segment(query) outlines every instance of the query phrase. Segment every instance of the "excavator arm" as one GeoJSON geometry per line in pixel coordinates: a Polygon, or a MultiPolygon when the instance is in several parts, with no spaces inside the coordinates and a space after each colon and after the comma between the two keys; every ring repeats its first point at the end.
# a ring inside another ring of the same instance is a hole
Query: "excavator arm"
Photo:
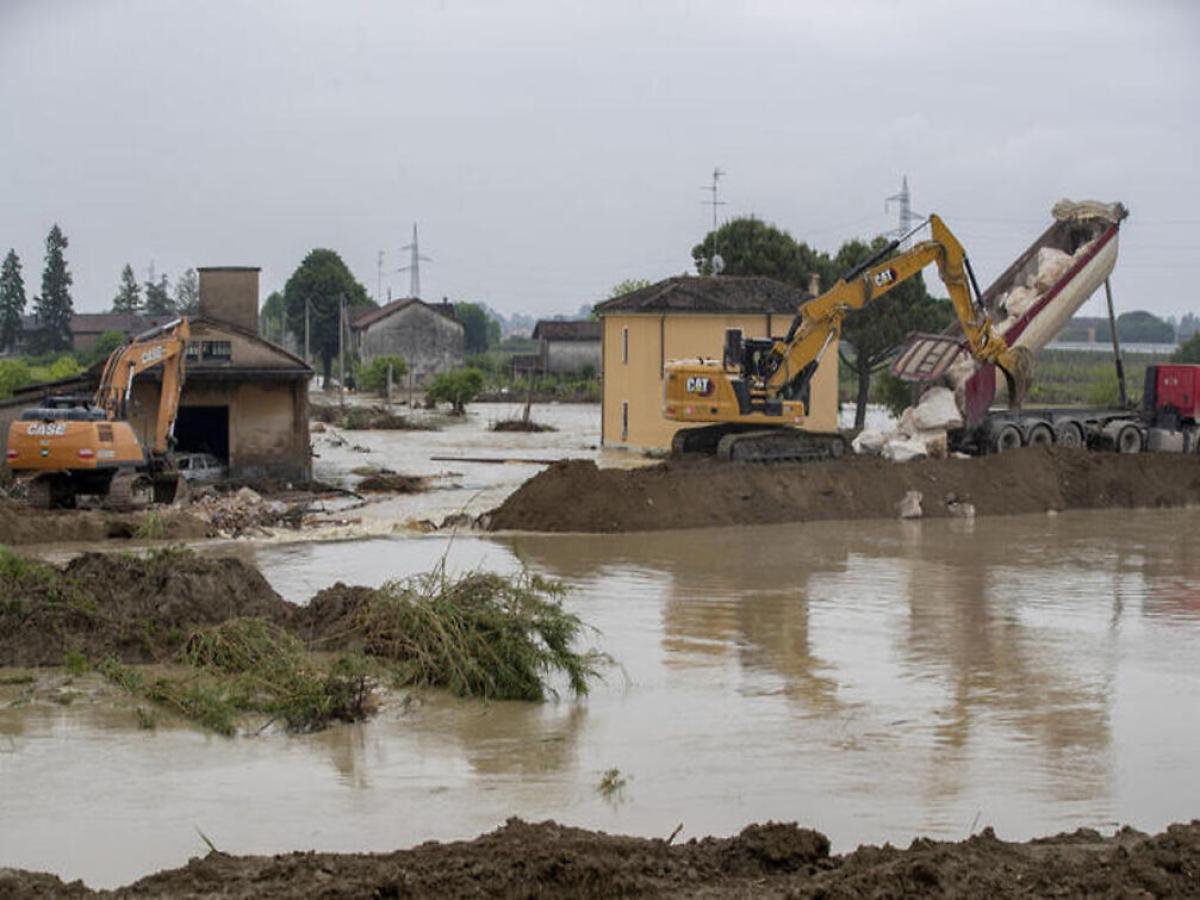
{"type": "Polygon", "coordinates": [[[972,354],[982,361],[997,364],[1018,389],[1009,396],[1023,395],[1026,365],[993,330],[990,315],[973,303],[968,279],[970,272],[964,248],[939,217],[933,214],[930,218],[931,238],[893,257],[899,242],[892,242],[862,264],[841,277],[827,292],[804,305],[792,324],[787,336],[775,344],[773,351],[777,364],[763,386],[767,393],[783,389],[799,375],[813,370],[834,338],[840,333],[842,322],[846,315],[868,305],[917,274],[932,263],[936,263],[972,354]]]}
{"type": "Polygon", "coordinates": [[[104,409],[109,420],[125,418],[134,379],[144,371],[158,365],[163,365],[162,383],[152,452],[159,457],[167,452],[168,442],[178,411],[186,347],[191,333],[187,318],[181,318],[135,338],[128,344],[114,352],[107,361],[95,399],[95,404],[104,409]]]}

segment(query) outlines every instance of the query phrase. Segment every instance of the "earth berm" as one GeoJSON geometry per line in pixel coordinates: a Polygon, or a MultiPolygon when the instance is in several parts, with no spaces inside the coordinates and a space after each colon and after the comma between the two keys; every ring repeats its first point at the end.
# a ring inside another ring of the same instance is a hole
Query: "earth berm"
{"type": "Polygon", "coordinates": [[[249,898],[630,896],[844,898],[881,897],[1192,897],[1200,895],[1200,821],[1172,826],[1153,837],[1126,828],[1109,838],[1089,829],[1022,843],[1000,841],[989,829],[958,843],[917,839],[906,849],[865,846],[843,856],[829,855],[829,841],[818,832],[788,824],[751,825],[733,838],[708,838],[684,842],[617,836],[544,822],[534,824],[511,818],[502,828],[468,842],[428,843],[410,849],[380,854],[291,853],[274,856],[235,856],[215,851],[182,867],[153,874],[114,892],[94,893],[79,881],[68,884],[51,875],[0,868],[0,898],[40,896],[205,897],[249,898]]]}
{"type": "Polygon", "coordinates": [[[833,462],[758,465],[721,462],[712,459],[674,460],[634,470],[597,468],[591,461],[574,460],[554,464],[524,484],[501,505],[483,517],[489,531],[626,532],[803,521],[895,518],[901,501],[910,490],[920,492],[925,517],[950,516],[969,508],[977,515],[1036,513],[1074,509],[1184,506],[1200,502],[1200,457],[1161,453],[1125,455],[1050,447],[1033,447],[980,458],[920,460],[899,464],[872,457],[855,457],[833,462]]]}

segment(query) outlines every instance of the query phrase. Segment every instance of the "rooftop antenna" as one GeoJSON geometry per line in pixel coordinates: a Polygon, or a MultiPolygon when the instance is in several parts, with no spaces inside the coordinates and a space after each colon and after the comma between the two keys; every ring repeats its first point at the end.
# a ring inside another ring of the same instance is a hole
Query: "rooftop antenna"
{"type": "Polygon", "coordinates": [[[723,173],[719,166],[713,169],[713,184],[703,186],[699,190],[707,191],[712,195],[712,199],[701,200],[700,205],[713,207],[713,253],[708,259],[709,270],[715,275],[721,275],[721,269],[725,269],[725,261],[716,250],[716,208],[726,205],[724,200],[716,199],[716,189],[723,173]]]}
{"type": "Polygon", "coordinates": [[[423,261],[434,261],[429,257],[419,254],[418,234],[417,225],[414,221],[412,243],[401,248],[401,250],[410,250],[410,262],[409,266],[398,268],[398,272],[408,271],[410,275],[410,297],[420,299],[420,286],[419,263],[423,261]]]}
{"type": "Polygon", "coordinates": [[[911,207],[911,198],[906,174],[902,179],[902,186],[900,192],[885,199],[885,212],[890,211],[891,204],[895,203],[898,207],[898,227],[894,230],[887,232],[888,236],[893,237],[901,241],[901,249],[908,249],[910,242],[909,236],[912,230],[913,222],[926,218],[922,214],[914,212],[911,207]]]}

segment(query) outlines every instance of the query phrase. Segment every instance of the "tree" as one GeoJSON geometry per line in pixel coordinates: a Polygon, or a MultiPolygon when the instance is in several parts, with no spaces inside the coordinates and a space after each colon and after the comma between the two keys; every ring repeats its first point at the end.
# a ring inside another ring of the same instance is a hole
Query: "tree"
{"type": "Polygon", "coordinates": [[[46,237],[46,256],[42,279],[41,295],[35,299],[35,311],[38,317],[40,330],[38,344],[39,352],[51,352],[69,349],[72,342],[70,326],[73,313],[73,304],[70,292],[72,278],[68,270],[63,252],[68,246],[68,240],[55,223],[46,237]]]}
{"type": "Polygon", "coordinates": [[[810,276],[813,272],[820,276],[822,284],[829,285],[833,273],[828,256],[794,240],[788,233],[753,217],[730,220],[708,235],[691,250],[698,274],[713,275],[711,260],[714,253],[718,253],[725,262],[720,274],[735,276],[765,276],[804,289],[808,288],[810,276]]]}
{"type": "MultiPolygon", "coordinates": [[[[282,332],[286,323],[286,305],[284,295],[278,291],[273,291],[267,297],[263,303],[259,316],[259,323],[260,333],[266,337],[276,336],[282,338],[282,332]]],[[[301,340],[303,338],[301,325],[301,340]]]]}
{"type": "MultiPolygon", "coordinates": [[[[848,315],[843,322],[841,344],[838,352],[855,373],[857,381],[855,429],[864,427],[871,377],[888,363],[896,349],[911,331],[938,332],[953,319],[953,310],[948,302],[930,297],[925,287],[923,277],[919,274],[895,287],[885,296],[848,315]]],[[[872,256],[889,243],[881,236],[868,244],[857,239],[843,244],[834,260],[836,271],[845,273],[872,256]]]]}
{"type": "Polygon", "coordinates": [[[333,250],[320,248],[310,251],[285,284],[284,303],[288,328],[303,346],[306,303],[309,308],[310,350],[321,359],[325,383],[329,383],[333,363],[339,351],[339,301],[343,298],[348,308],[376,305],[370,298],[364,286],[355,279],[339,255],[333,250]]]}
{"type": "Polygon", "coordinates": [[[195,268],[187,268],[176,282],[175,291],[175,308],[181,315],[194,316],[199,313],[199,279],[195,268]]]}
{"type": "Polygon", "coordinates": [[[1183,363],[1200,363],[1200,333],[1196,333],[1187,341],[1183,344],[1172,354],[1171,361],[1183,363]]]}
{"type": "MultiPolygon", "coordinates": [[[[609,299],[614,298],[651,286],[652,282],[647,279],[631,279],[633,278],[620,281],[611,288],[608,295],[609,299]]],[[[584,306],[580,308],[581,315],[586,314],[591,317],[592,313],[591,307],[584,306]]],[[[696,252],[694,247],[693,256],[696,252]]]]}
{"type": "Polygon", "coordinates": [[[498,322],[488,315],[487,311],[481,304],[460,302],[454,304],[455,316],[464,324],[465,334],[465,354],[470,355],[482,353],[500,342],[500,327],[498,322]]]}
{"type": "Polygon", "coordinates": [[[32,377],[26,362],[20,359],[11,359],[9,360],[0,360],[0,398],[9,397],[14,390],[32,383],[32,377]]]}
{"type": "Polygon", "coordinates": [[[388,378],[388,367],[392,369],[393,384],[399,384],[399,379],[407,373],[407,366],[403,357],[392,355],[374,357],[367,366],[363,367],[359,374],[359,386],[361,390],[382,393],[386,390],[388,378]]]}
{"type": "Polygon", "coordinates": [[[141,297],[140,288],[131,266],[126,264],[121,273],[118,291],[113,300],[112,309],[113,313],[138,313],[141,308],[141,297]]]}
{"type": "Polygon", "coordinates": [[[126,343],[126,335],[120,331],[105,331],[97,338],[96,342],[86,360],[86,364],[90,366],[98,361],[106,360],[114,350],[126,343]]]}
{"type": "Polygon", "coordinates": [[[26,304],[26,296],[19,258],[13,249],[9,250],[0,269],[0,351],[13,348],[21,331],[21,320],[26,304]]]}
{"type": "Polygon", "coordinates": [[[437,376],[426,391],[426,402],[431,405],[443,402],[450,403],[454,413],[460,415],[464,413],[466,404],[474,400],[483,389],[484,381],[483,373],[474,368],[467,368],[441,374],[437,376]]]}
{"type": "Polygon", "coordinates": [[[157,283],[145,282],[145,314],[150,315],[172,315],[177,311],[170,293],[168,278],[164,272],[157,283]]]}

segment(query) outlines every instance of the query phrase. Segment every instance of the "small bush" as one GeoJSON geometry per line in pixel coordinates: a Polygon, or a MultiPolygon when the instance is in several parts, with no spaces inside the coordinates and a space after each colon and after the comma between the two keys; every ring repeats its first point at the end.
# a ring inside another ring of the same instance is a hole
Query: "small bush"
{"type": "Polygon", "coordinates": [[[449,403],[455,413],[462,414],[465,410],[466,404],[473,401],[483,389],[484,381],[483,373],[476,369],[468,368],[438,375],[424,393],[429,404],[449,403]]]}
{"type": "Polygon", "coordinates": [[[359,385],[361,390],[382,393],[386,390],[388,367],[391,366],[393,371],[393,385],[400,385],[400,380],[407,372],[407,364],[401,356],[378,356],[360,370],[359,385]]]}

